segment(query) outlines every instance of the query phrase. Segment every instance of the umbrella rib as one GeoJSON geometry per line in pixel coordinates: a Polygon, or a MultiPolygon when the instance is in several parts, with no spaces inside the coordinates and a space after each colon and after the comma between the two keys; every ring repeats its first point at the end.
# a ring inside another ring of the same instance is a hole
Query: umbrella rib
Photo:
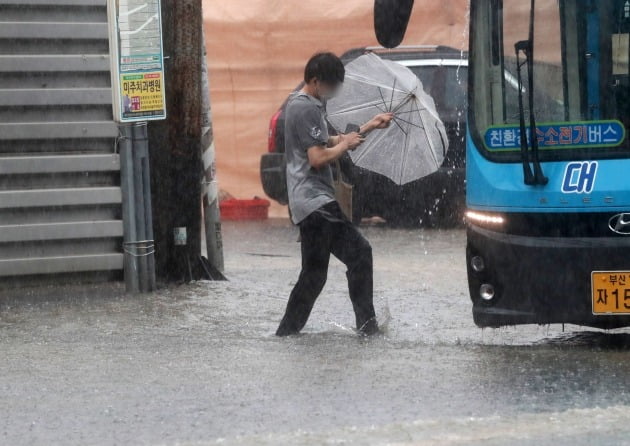
{"type": "MultiPolygon", "coordinates": [[[[404,167],[407,161],[409,154],[409,138],[407,135],[405,142],[405,148],[401,164],[400,176],[401,178],[401,184],[404,174],[404,167]]],[[[411,108],[410,112],[416,111],[421,120],[422,118],[417,102],[411,102],[411,108]]],[[[420,129],[424,130],[424,126],[421,126],[408,121],[403,120],[403,122],[407,122],[408,128],[409,133],[411,133],[411,127],[414,126],[420,129]]],[[[424,131],[425,135],[428,139],[427,131],[424,131]]]]}
{"type": "Polygon", "coordinates": [[[411,110],[400,112],[400,111],[396,113],[397,116],[403,114],[410,114],[416,112],[420,112],[428,109],[426,108],[416,108],[411,110]]]}
{"type": "Polygon", "coordinates": [[[375,108],[381,113],[388,113],[387,110],[382,108],[378,105],[374,105],[375,108]]]}
{"type": "MultiPolygon", "coordinates": [[[[430,149],[430,152],[436,166],[440,167],[439,166],[438,160],[437,160],[433,145],[426,130],[426,128],[424,128],[424,134],[430,149]]],[[[420,114],[420,108],[416,102],[416,108],[418,113],[420,114]]],[[[424,123],[424,121],[420,120],[424,123]]],[[[426,110],[426,108],[423,109],[426,110]]]]}
{"type": "Polygon", "coordinates": [[[440,137],[440,138],[442,145],[442,154],[445,159],[446,156],[446,144],[444,143],[444,139],[442,133],[439,128],[436,122],[435,124],[436,128],[440,137]]]}
{"type": "MultiPolygon", "coordinates": [[[[386,108],[387,112],[391,112],[391,104],[389,108],[387,106],[387,102],[386,102],[380,87],[378,87],[379,93],[382,99],[383,103],[386,108]]],[[[396,119],[395,115],[393,120],[394,122],[403,133],[407,134],[405,131],[396,120],[396,119]]],[[[392,104],[393,102],[393,98],[395,86],[395,82],[394,81],[394,86],[392,89],[392,104]]]]}
{"type": "MultiPolygon", "coordinates": [[[[404,166],[406,163],[409,151],[409,134],[405,132],[405,140],[402,159],[401,159],[399,180],[398,182],[399,184],[403,184],[403,178],[404,166]]],[[[410,126],[407,130],[411,130],[410,126]]]]}
{"type": "MultiPolygon", "coordinates": [[[[398,120],[403,122],[409,125],[416,127],[420,129],[424,129],[424,127],[418,124],[412,123],[412,122],[399,117],[400,113],[396,113],[394,117],[394,121],[398,120]]],[[[419,113],[420,111],[418,107],[415,108],[403,113],[411,113],[415,112],[419,113]]],[[[417,105],[418,104],[412,103],[413,105],[417,105]]]]}
{"type": "Polygon", "coordinates": [[[387,107],[387,103],[384,97],[382,92],[381,87],[378,87],[379,93],[384,106],[386,111],[388,112],[391,110],[387,107]]]}
{"type": "Polygon", "coordinates": [[[407,120],[401,118],[395,115],[394,120],[398,120],[411,126],[412,126],[416,127],[420,129],[424,129],[425,127],[407,120]]]}
{"type": "Polygon", "coordinates": [[[404,134],[407,135],[407,133],[397,121],[397,118],[395,117],[394,116],[393,121],[404,134]]]}
{"type": "MultiPolygon", "coordinates": [[[[432,144],[427,131],[426,132],[426,128],[423,127],[424,131],[424,135],[430,149],[431,150],[429,150],[434,161],[435,165],[439,167],[439,164],[432,144]]],[[[413,103],[416,107],[418,113],[420,114],[420,107],[419,108],[417,103],[413,103]]],[[[420,115],[422,123],[422,119],[421,115],[420,115]]]]}
{"type": "Polygon", "coordinates": [[[436,166],[437,167],[439,167],[439,165],[434,148],[432,144],[427,131],[424,132],[425,136],[425,140],[426,139],[430,149],[429,151],[432,156],[433,159],[436,166]]]}
{"type": "Polygon", "coordinates": [[[377,107],[378,109],[379,101],[375,101],[370,103],[365,104],[357,105],[353,107],[331,113],[329,113],[329,116],[338,116],[344,114],[362,110],[367,109],[371,107],[377,107]]]}
{"type": "Polygon", "coordinates": [[[393,102],[394,94],[396,86],[397,79],[398,78],[394,77],[394,84],[393,84],[391,97],[389,110],[392,111],[393,111],[393,102]]]}
{"type": "Polygon", "coordinates": [[[409,93],[403,101],[401,101],[394,110],[391,111],[394,113],[395,113],[410,102],[414,96],[412,93],[409,93]]]}
{"type": "Polygon", "coordinates": [[[401,118],[398,116],[397,116],[393,119],[396,119],[411,126],[415,127],[419,129],[424,130],[425,128],[425,126],[420,124],[415,123],[411,121],[401,118]]]}

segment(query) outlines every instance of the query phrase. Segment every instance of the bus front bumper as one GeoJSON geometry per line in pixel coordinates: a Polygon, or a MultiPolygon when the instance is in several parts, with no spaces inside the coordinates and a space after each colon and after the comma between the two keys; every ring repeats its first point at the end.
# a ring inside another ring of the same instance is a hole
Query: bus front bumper
{"type": "Polygon", "coordinates": [[[630,238],[605,237],[593,238],[553,238],[517,236],[469,225],[468,230],[467,258],[470,295],[473,303],[473,319],[479,327],[497,327],[524,324],[542,324],[565,323],[608,329],[630,326],[630,315],[594,315],[591,285],[591,274],[595,271],[630,271],[630,238]]]}

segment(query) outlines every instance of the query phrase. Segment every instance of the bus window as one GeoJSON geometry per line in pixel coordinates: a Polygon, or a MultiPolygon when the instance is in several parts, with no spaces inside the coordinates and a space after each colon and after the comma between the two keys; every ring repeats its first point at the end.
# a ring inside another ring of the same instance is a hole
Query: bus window
{"type": "MultiPolygon", "coordinates": [[[[536,32],[534,38],[534,58],[536,119],[541,123],[563,120],[564,116],[564,93],[562,73],[562,56],[561,33],[558,4],[557,0],[538,0],[536,4],[536,32]]],[[[503,0],[503,31],[504,69],[512,75],[516,75],[516,68],[515,45],[518,41],[524,40],[528,34],[530,7],[529,3],[521,0],[503,0]]],[[[506,110],[504,124],[517,124],[520,118],[518,108],[518,90],[509,84],[505,84],[505,104],[506,110]]],[[[524,71],[523,85],[527,85],[527,70],[524,71]]]]}
{"type": "Polygon", "coordinates": [[[608,20],[602,21],[602,66],[605,70],[606,78],[602,80],[606,83],[601,93],[603,97],[603,110],[604,118],[619,119],[628,127],[630,123],[630,97],[627,92],[630,87],[629,57],[630,53],[630,0],[616,0],[603,3],[599,6],[607,13],[608,20]]]}
{"type": "MultiPolygon", "coordinates": [[[[535,5],[535,31],[533,41],[534,92],[533,109],[538,126],[559,124],[578,125],[585,122],[618,121],[626,128],[630,128],[630,0],[577,1],[561,0],[536,0],[535,5]]],[[[517,63],[515,43],[529,39],[530,3],[519,0],[492,0],[487,2],[481,2],[471,9],[473,31],[471,43],[471,106],[469,120],[472,135],[481,151],[488,157],[517,162],[519,158],[520,144],[494,151],[488,147],[488,132],[495,128],[518,126],[521,115],[518,102],[517,63]]],[[[541,160],[628,156],[629,151],[626,139],[621,145],[583,144],[579,147],[563,147],[562,151],[551,145],[541,144],[541,160]]],[[[527,97],[528,71],[522,68],[523,94],[527,97]]],[[[528,123],[530,110],[527,103],[523,113],[528,123]]]]}

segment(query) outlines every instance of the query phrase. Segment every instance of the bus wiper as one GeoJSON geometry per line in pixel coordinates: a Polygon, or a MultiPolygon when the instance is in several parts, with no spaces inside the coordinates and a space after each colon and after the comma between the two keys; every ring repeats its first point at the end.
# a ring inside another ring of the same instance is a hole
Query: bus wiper
{"type": "Polygon", "coordinates": [[[535,0],[531,0],[529,36],[528,40],[520,41],[515,44],[517,64],[518,92],[519,101],[521,157],[523,165],[524,175],[524,181],[526,185],[544,185],[548,184],[548,179],[543,173],[539,157],[539,148],[537,136],[537,130],[534,109],[534,34],[535,8],[535,0]],[[530,125],[529,129],[530,133],[530,142],[528,145],[527,134],[527,130],[525,120],[525,111],[523,101],[523,93],[522,70],[523,65],[527,65],[528,73],[528,96],[530,125]],[[521,54],[524,54],[524,61],[521,63],[521,54]],[[531,144],[531,158],[529,147],[531,144]]]}
{"type": "MultiPolygon", "coordinates": [[[[529,150],[526,132],[525,113],[523,101],[522,68],[523,64],[527,62],[527,58],[529,53],[530,43],[529,41],[518,41],[515,45],[517,67],[518,91],[518,98],[520,125],[520,134],[521,156],[524,174],[524,181],[526,185],[532,185],[536,184],[534,174],[531,167],[530,162],[529,150]],[[526,62],[522,63],[520,59],[521,52],[525,52],[526,62]]],[[[530,117],[533,115],[530,102],[530,117]]]]}

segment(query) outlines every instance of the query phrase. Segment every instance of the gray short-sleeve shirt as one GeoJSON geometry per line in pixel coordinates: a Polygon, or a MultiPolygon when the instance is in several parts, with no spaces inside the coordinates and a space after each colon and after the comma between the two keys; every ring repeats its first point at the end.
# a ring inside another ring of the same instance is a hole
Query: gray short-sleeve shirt
{"type": "Polygon", "coordinates": [[[285,113],[285,143],[287,163],[287,180],[289,203],[293,221],[297,225],[312,213],[323,206],[335,200],[332,171],[329,164],[317,170],[311,166],[308,159],[307,150],[315,145],[327,146],[329,137],[328,128],[325,115],[325,105],[316,98],[300,91],[290,100],[285,113]]]}

